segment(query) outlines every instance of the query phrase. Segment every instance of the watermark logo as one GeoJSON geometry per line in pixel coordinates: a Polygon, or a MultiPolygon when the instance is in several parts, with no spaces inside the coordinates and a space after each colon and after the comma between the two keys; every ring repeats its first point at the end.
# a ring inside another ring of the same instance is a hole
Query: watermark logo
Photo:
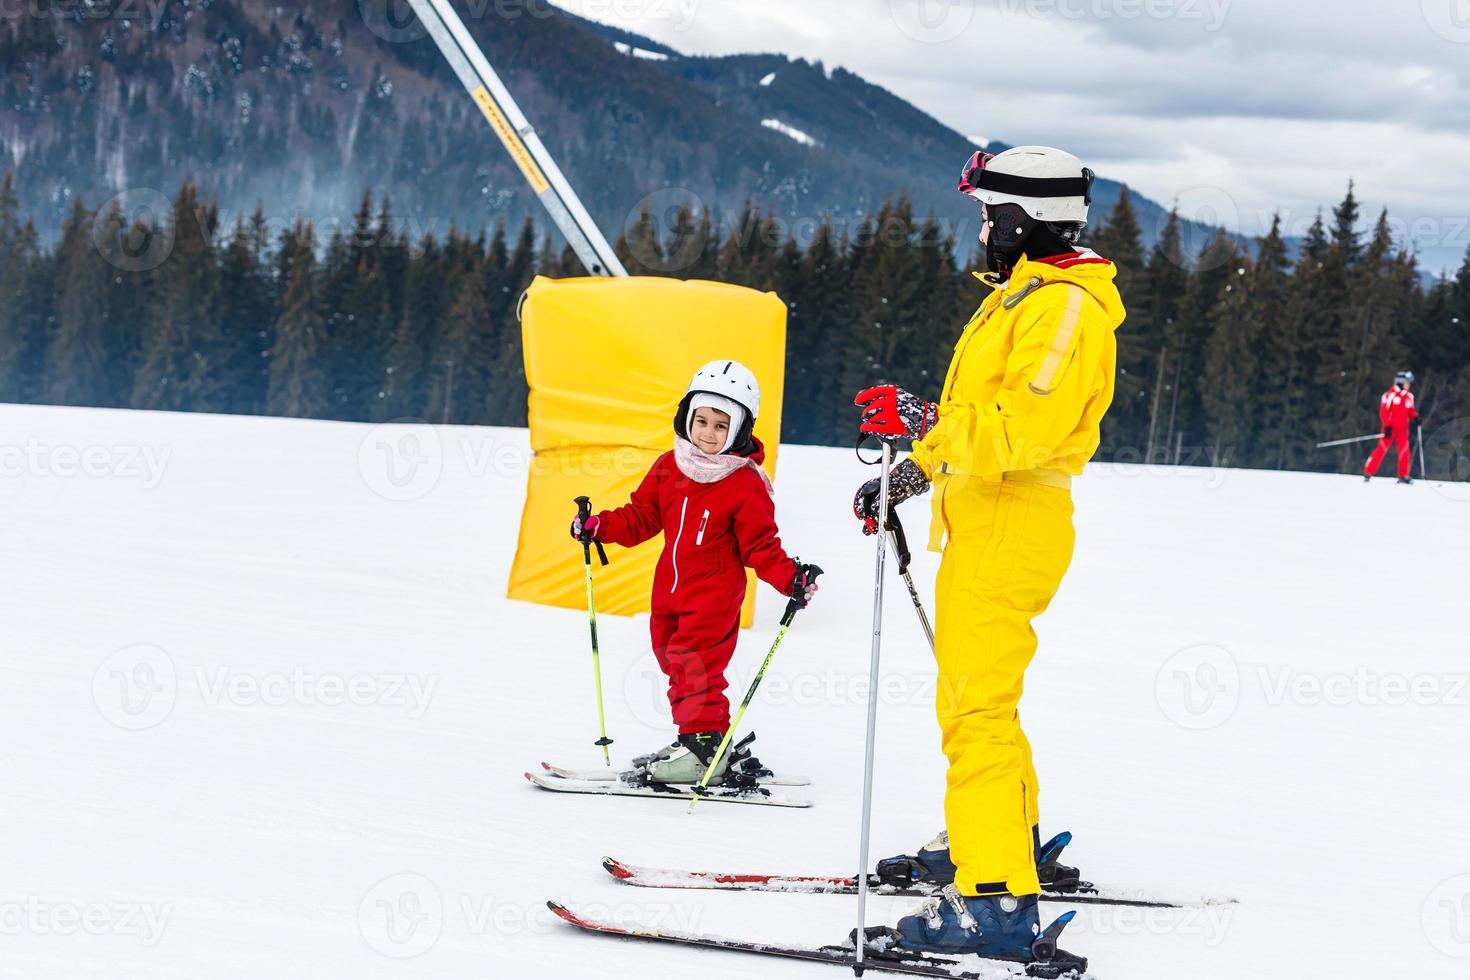
{"type": "Polygon", "coordinates": [[[1443,39],[1458,44],[1470,44],[1470,0],[1421,0],[1421,9],[1425,22],[1434,33],[1443,39]]]}
{"type": "Polygon", "coordinates": [[[1439,952],[1446,956],[1458,959],[1470,959],[1470,874],[1462,874],[1447,879],[1434,888],[1427,897],[1421,909],[1421,924],[1427,940],[1439,952]]]}
{"type": "Polygon", "coordinates": [[[689,269],[700,259],[714,233],[713,223],[703,224],[700,216],[711,213],[706,201],[690,189],[679,187],[669,187],[652,192],[640,200],[627,214],[623,222],[624,239],[630,249],[631,257],[648,271],[664,273],[680,272],[689,269]],[[637,229],[647,216],[649,234],[640,234],[637,229]],[[681,215],[686,216],[689,225],[680,228],[681,215]]]}
{"type": "Polygon", "coordinates": [[[1201,644],[1178,651],[1166,660],[1157,673],[1155,680],[1155,699],[1161,710],[1168,719],[1183,728],[1191,730],[1206,730],[1218,727],[1230,719],[1239,704],[1241,688],[1239,664],[1228,651],[1216,645],[1201,644]]]}
{"type": "Polygon", "coordinates": [[[366,893],[359,905],[357,917],[359,932],[369,947],[383,956],[395,959],[409,959],[426,953],[436,944],[443,930],[444,920],[443,902],[437,886],[428,878],[420,874],[400,873],[381,880],[366,893]]]}
{"type": "Polygon", "coordinates": [[[104,719],[120,728],[133,731],[151,728],[163,722],[171,712],[177,699],[178,683],[177,672],[172,658],[161,648],[146,643],[128,647],[113,653],[100,664],[93,676],[92,691],[94,705],[104,719]]]}
{"type": "Polygon", "coordinates": [[[419,20],[408,0],[358,0],[358,11],[363,22],[373,34],[390,43],[406,43],[415,41],[426,36],[428,32],[423,22],[419,20]]]}
{"type": "Polygon", "coordinates": [[[171,202],[160,192],[151,188],[133,188],[124,190],[102,204],[91,221],[90,235],[93,245],[104,260],[119,270],[127,272],[142,272],[158,268],[172,252],[174,241],[171,202]]]}
{"type": "Polygon", "coordinates": [[[436,428],[419,419],[400,419],[371,427],[359,445],[358,458],[359,471],[365,483],[373,492],[387,500],[401,502],[420,499],[434,488],[442,475],[444,464],[444,450],[441,438],[436,428]]]}
{"type": "MultiPolygon", "coordinates": [[[[1235,260],[1240,248],[1240,235],[1234,230],[1240,226],[1240,210],[1233,197],[1223,189],[1211,186],[1201,186],[1184,190],[1175,199],[1173,209],[1181,220],[1179,254],[1169,257],[1178,263],[1202,272],[1217,268],[1235,260]],[[1220,230],[1225,236],[1219,247],[1211,248],[1220,230]]],[[[1161,213],[1157,219],[1156,236],[1161,235],[1169,219],[1168,213],[1161,213]]]]}

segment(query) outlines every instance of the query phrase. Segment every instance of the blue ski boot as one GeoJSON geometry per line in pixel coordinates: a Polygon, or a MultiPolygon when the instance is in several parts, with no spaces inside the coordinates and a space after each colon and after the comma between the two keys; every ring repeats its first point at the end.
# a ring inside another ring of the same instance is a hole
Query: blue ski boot
{"type": "MultiPolygon", "coordinates": [[[[922,882],[944,885],[953,882],[956,870],[950,856],[948,832],[941,833],[913,855],[901,855],[880,860],[875,873],[881,882],[901,886],[922,882]]],[[[1081,881],[1078,869],[1060,864],[1059,858],[1063,850],[1072,840],[1071,832],[1062,832],[1042,845],[1038,828],[1033,827],[1038,877],[1043,891],[1055,894],[1064,894],[1096,891],[1092,883],[1081,881]]]]}
{"type": "Polygon", "coordinates": [[[1067,911],[1044,931],[1040,931],[1036,895],[961,896],[952,883],[914,912],[897,921],[892,952],[913,952],[979,956],[1024,964],[1029,975],[1040,977],[1077,977],[1086,972],[1087,959],[1057,948],[1057,938],[1076,913],[1067,911]]]}

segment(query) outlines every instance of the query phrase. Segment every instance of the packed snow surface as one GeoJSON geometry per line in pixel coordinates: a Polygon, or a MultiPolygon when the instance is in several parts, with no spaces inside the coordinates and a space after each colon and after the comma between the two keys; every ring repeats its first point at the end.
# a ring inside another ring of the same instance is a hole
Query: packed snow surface
{"type": "MultiPolygon", "coordinates": [[[[807,810],[671,802],[548,794],[521,778],[543,759],[578,768],[600,766],[585,614],[504,599],[524,494],[528,436],[518,429],[420,428],[0,405],[4,652],[0,660],[0,978],[415,980],[458,978],[836,978],[830,967],[588,937],[551,919],[545,900],[670,928],[772,940],[837,941],[854,925],[851,897],[631,889],[599,869],[604,853],[645,866],[795,873],[850,873],[857,851],[874,553],[850,515],[852,488],[871,474],[845,449],[782,447],[776,501],[788,549],[828,569],[815,604],[797,617],[746,720],[767,764],[814,778],[807,810]]],[[[1470,836],[1465,833],[1470,719],[1464,620],[1470,496],[1465,485],[1223,470],[1098,466],[1077,483],[1077,558],[1051,610],[1037,622],[1041,646],[1022,707],[1043,782],[1043,833],[1076,832],[1067,857],[1100,884],[1237,898],[1239,905],[1158,913],[1084,907],[1064,938],[1102,979],[1465,977],[1470,967],[1470,836]]],[[[899,578],[888,578],[872,855],[915,849],[940,828],[944,767],[932,711],[933,663],[899,578]]],[[[643,619],[600,619],[608,727],[619,760],[672,738],[643,619]]],[[[742,636],[731,683],[738,698],[771,641],[783,602],[763,585],[756,627],[742,636]]],[[[869,904],[871,923],[891,922],[914,902],[883,898],[869,904]]],[[[918,590],[931,601],[937,556],[916,555],[918,590]]],[[[903,514],[916,544],[926,537],[927,506],[910,502],[903,514]]]]}
{"type": "Polygon", "coordinates": [[[804,145],[811,146],[820,145],[819,141],[805,132],[799,129],[774,118],[762,119],[762,126],[779,132],[804,145]]]}

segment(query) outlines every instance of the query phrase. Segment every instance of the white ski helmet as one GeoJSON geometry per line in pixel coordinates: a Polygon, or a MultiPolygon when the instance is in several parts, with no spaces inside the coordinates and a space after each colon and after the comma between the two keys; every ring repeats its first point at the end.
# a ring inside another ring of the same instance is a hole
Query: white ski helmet
{"type": "Polygon", "coordinates": [[[707,363],[696,372],[686,391],[686,395],[701,392],[719,395],[729,398],[745,409],[752,418],[759,416],[760,402],[760,390],[758,381],[753,373],[741,363],[731,360],[718,360],[707,363]]]}
{"type": "Polygon", "coordinates": [[[959,190],[985,205],[1017,204],[1036,221],[1052,224],[1087,224],[1094,174],[1075,155],[1052,147],[1029,145],[1011,148],[995,155],[982,152],[975,153],[962,174],[959,190]]]}
{"type": "MultiPolygon", "coordinates": [[[[752,437],[754,424],[760,410],[760,387],[755,375],[741,363],[731,360],[719,360],[707,363],[696,372],[679,404],[674,420],[674,428],[677,435],[689,440],[688,427],[694,408],[711,403],[710,395],[729,404],[732,425],[730,435],[722,452],[746,452],[752,437]]],[[[711,406],[725,410],[717,401],[711,406]]]]}

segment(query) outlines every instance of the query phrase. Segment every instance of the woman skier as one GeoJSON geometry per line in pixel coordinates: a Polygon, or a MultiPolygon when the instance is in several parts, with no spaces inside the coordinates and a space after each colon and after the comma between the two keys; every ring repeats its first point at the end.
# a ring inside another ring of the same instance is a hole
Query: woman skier
{"type": "Polygon", "coordinates": [[[1398,449],[1397,468],[1397,483],[1412,484],[1411,473],[1412,448],[1410,441],[1410,426],[1419,427],[1420,420],[1411,389],[1414,378],[1412,371],[1400,371],[1395,377],[1394,384],[1380,397],[1380,421],[1382,429],[1381,439],[1364,465],[1364,482],[1372,481],[1390,448],[1397,442],[1398,449]]]}
{"type": "MultiPolygon", "coordinates": [[[[760,407],[760,389],[753,372],[738,362],[720,359],[697,371],[674,415],[674,449],[659,457],[625,506],[572,520],[571,534],[577,539],[634,547],[663,531],[664,543],[653,581],[650,630],[654,653],[669,682],[668,697],[679,738],[659,752],[633,760],[656,783],[689,783],[701,780],[731,721],[724,674],[736,646],[749,568],[783,594],[805,605],[817,591],[813,567],[789,558],[781,547],[774,515],[773,487],[761,466],[765,449],[752,432],[760,407]]],[[[726,775],[731,755],[728,751],[713,775],[716,781],[726,775]]]]}
{"type": "MultiPolygon", "coordinates": [[[[1017,711],[1025,671],[1038,645],[1030,622],[1047,608],[1070,562],[1074,540],[1070,483],[1099,446],[1099,424],[1113,397],[1117,329],[1125,317],[1111,261],[1075,245],[1087,221],[1093,176],[1077,157],[1053,148],[1024,145],[994,156],[976,152],[963,172],[958,189],[980,203],[987,274],[976,276],[993,290],[961,334],[937,405],[889,384],[860,394],[865,426],[914,439],[911,455],[893,469],[888,505],[934,489],[932,550],[947,536],[936,586],[937,713],[949,762],[945,811],[947,833],[913,856],[883,862],[902,864],[908,876],[949,882],[938,899],[898,922],[898,942],[907,949],[976,954],[1024,962],[1058,955],[1039,936],[1037,900],[1042,878],[1057,877],[1056,857],[1069,835],[1040,846],[1037,779],[1017,711]]],[[[859,489],[853,506],[867,533],[879,532],[878,479],[859,489]]]]}

